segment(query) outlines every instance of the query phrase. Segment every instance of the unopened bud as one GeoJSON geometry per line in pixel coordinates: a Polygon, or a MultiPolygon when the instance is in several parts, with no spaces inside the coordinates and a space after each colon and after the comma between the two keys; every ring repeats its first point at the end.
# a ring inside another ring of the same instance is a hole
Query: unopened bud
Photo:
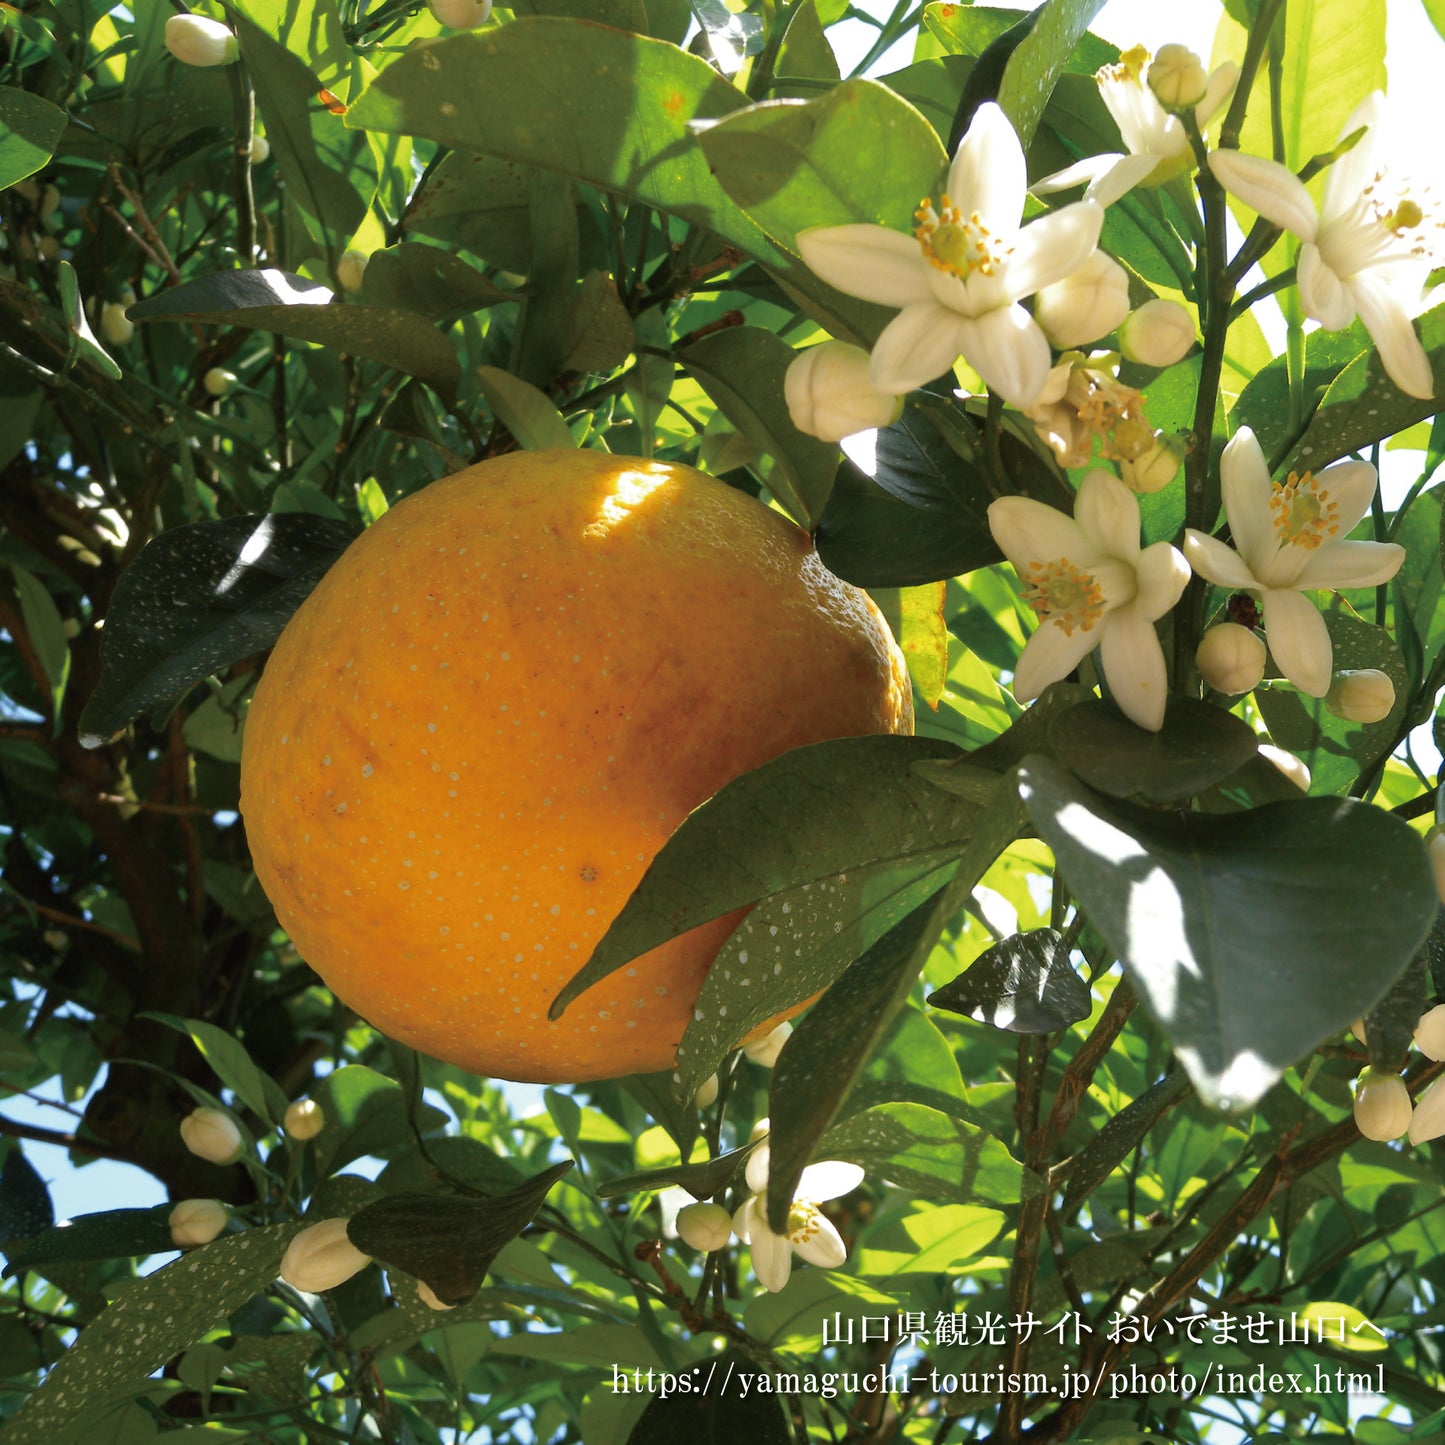
{"type": "Polygon", "coordinates": [[[789,1021],[778,1025],[766,1035],[752,1042],[745,1042],[742,1046],[744,1054],[754,1063],[767,1068],[773,1067],[784,1045],[792,1034],[793,1026],[789,1021]]]}
{"type": "Polygon", "coordinates": [[[244,1140],[233,1118],[223,1110],[200,1106],[180,1122],[180,1132],[185,1147],[194,1155],[215,1164],[226,1165],[235,1162],[244,1150],[244,1140]]]}
{"type": "Polygon", "coordinates": [[[1081,266],[1068,276],[1039,290],[1034,299],[1034,318],[1056,350],[1066,350],[1094,341],[1114,331],[1129,314],[1128,276],[1122,266],[1105,252],[1096,249],[1081,266]]]}
{"type": "Polygon", "coordinates": [[[723,1206],[710,1202],[698,1202],[686,1206],[679,1211],[676,1222],[679,1237],[692,1248],[702,1252],[712,1252],[722,1248],[728,1243],[732,1233],[732,1216],[723,1206]]]}
{"type": "Polygon", "coordinates": [[[1172,43],[1162,47],[1156,52],[1147,74],[1147,83],[1165,110],[1176,112],[1198,105],[1204,98],[1209,84],[1209,76],[1199,56],[1182,44],[1172,43]]]}
{"type": "Polygon", "coordinates": [[[1409,1122],[1408,1131],[1409,1141],[1413,1144],[1423,1143],[1445,1134],[1445,1086],[1445,1075],[1433,1081],[1415,1103],[1409,1122]]]}
{"type": "Polygon", "coordinates": [[[1414,1032],[1414,1045],[1428,1058],[1434,1061],[1445,1060],[1445,1005],[1438,1005],[1428,1010],[1420,1017],[1414,1032]]]}
{"type": "Polygon", "coordinates": [[[1176,435],[1159,432],[1149,450],[1136,459],[1121,458],[1119,464],[1121,477],[1127,486],[1137,494],[1152,494],[1161,490],[1176,478],[1187,449],[1185,441],[1176,435]]]}
{"type": "Polygon", "coordinates": [[[229,1220],[229,1212],[224,1204],[215,1199],[188,1199],[178,1203],[169,1214],[168,1221],[172,1242],[178,1248],[198,1247],[211,1242],[223,1232],[229,1220]]]}
{"type": "Polygon", "coordinates": [[[249,162],[251,166],[257,166],[269,159],[271,152],[271,146],[266,136],[261,134],[253,134],[249,154],[249,162]]]}
{"type": "Polygon", "coordinates": [[[435,19],[444,27],[461,30],[474,28],[482,24],[489,18],[492,7],[492,0],[427,0],[428,8],[435,19]]]}
{"type": "Polygon", "coordinates": [[[1292,753],[1270,744],[1259,744],[1258,749],[1259,755],[1275,766],[1279,772],[1303,791],[1308,792],[1311,781],[1311,774],[1307,765],[1292,753]]]}
{"type": "Polygon", "coordinates": [[[164,39],[166,47],[177,60],[186,65],[205,68],[229,64],[237,58],[239,49],[236,37],[224,24],[207,17],[189,13],[170,16],[166,21],[164,39]]]}
{"type": "Polygon", "coordinates": [[[441,1300],[430,1286],[423,1280],[417,1280],[417,1293],[419,1298],[429,1309],[440,1312],[447,1311],[456,1308],[456,1305],[447,1303],[441,1300]]]}
{"type": "Polygon", "coordinates": [[[344,291],[354,294],[361,289],[364,274],[369,258],[368,254],[358,250],[348,249],[338,261],[335,274],[338,282],[344,291]]]}
{"type": "Polygon", "coordinates": [[[696,1091],[693,1101],[694,1107],[700,1110],[708,1107],[715,1102],[719,1094],[720,1082],[717,1074],[713,1073],[696,1091]]]}
{"type": "Polygon", "coordinates": [[[1366,1026],[1365,1019],[1362,1017],[1354,1021],[1351,1025],[1351,1032],[1357,1041],[1363,1045],[1367,1042],[1366,1035],[1366,1026]]]}
{"type": "Polygon", "coordinates": [[[902,414],[903,398],[877,390],[871,383],[868,352],[848,343],[832,340],[800,351],[787,368],[784,380],[784,396],[793,424],[802,432],[828,442],[836,442],[857,433],[890,425],[902,414]]]}
{"type": "Polygon", "coordinates": [[[1399,1076],[1368,1069],[1359,1078],[1353,1107],[1354,1119],[1361,1134],[1366,1138],[1382,1142],[1398,1138],[1412,1127],[1412,1105],[1407,1087],[1399,1076]]]}
{"type": "Polygon", "coordinates": [[[1426,837],[1429,858],[1437,888],[1437,893],[1442,903],[1445,904],[1445,832],[1439,825],[1434,825],[1426,837]]]}
{"type": "Polygon", "coordinates": [[[227,394],[236,383],[237,377],[232,371],[219,367],[212,367],[203,376],[203,387],[208,394],[218,398],[227,394]]]}
{"type": "Polygon", "coordinates": [[[1262,680],[1266,664],[1266,647],[1253,631],[1237,623],[1225,622],[1209,628],[1201,640],[1196,652],[1196,665],[1207,686],[1228,696],[1242,695],[1253,690],[1262,680]]]}
{"type": "Polygon", "coordinates": [[[1387,674],[1378,669],[1343,670],[1337,673],[1325,700],[1326,707],[1332,714],[1349,722],[1360,724],[1370,724],[1382,721],[1393,711],[1396,699],[1395,686],[1387,674]]]}
{"type": "Polygon", "coordinates": [[[123,345],[130,341],[134,333],[135,325],[126,316],[124,306],[118,303],[107,301],[101,307],[99,326],[102,338],[107,344],[115,346],[123,345]]]}
{"type": "Polygon", "coordinates": [[[279,1270],[280,1278],[294,1288],[309,1293],[319,1293],[339,1286],[370,1263],[370,1259],[349,1241],[346,1218],[332,1218],[309,1227],[295,1236],[288,1247],[279,1270]]]}
{"type": "Polygon", "coordinates": [[[1184,306],[1173,300],[1157,298],[1145,303],[1130,313],[1120,326],[1118,335],[1120,351],[1125,358],[1136,363],[1157,368],[1167,367],[1182,359],[1195,343],[1195,327],[1193,318],[1184,306]]]}
{"type": "Polygon", "coordinates": [[[314,1138],[321,1133],[326,1123],[324,1112],[314,1099],[304,1099],[292,1102],[287,1108],[283,1118],[283,1131],[292,1139],[303,1142],[314,1138]]]}
{"type": "Polygon", "coordinates": [[[770,1133],[770,1118],[765,1116],[757,1121],[750,1131],[747,1142],[749,1144],[756,1144],[770,1133]]]}

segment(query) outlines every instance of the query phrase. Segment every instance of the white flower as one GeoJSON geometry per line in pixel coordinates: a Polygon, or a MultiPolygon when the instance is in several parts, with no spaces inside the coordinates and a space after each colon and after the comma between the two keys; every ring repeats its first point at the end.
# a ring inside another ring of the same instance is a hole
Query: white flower
{"type": "Polygon", "coordinates": [[[489,18],[492,7],[492,0],[427,0],[427,5],[434,18],[443,26],[453,29],[470,29],[479,26],[489,18]]]}
{"type": "Polygon", "coordinates": [[[304,1229],[291,1240],[279,1270],[280,1278],[296,1289],[309,1293],[318,1293],[340,1286],[372,1261],[349,1241],[346,1218],[331,1218],[304,1229]]]}
{"type": "Polygon", "coordinates": [[[728,1211],[721,1205],[708,1201],[691,1203],[682,1207],[676,1217],[677,1234],[689,1247],[702,1252],[712,1252],[722,1249],[731,1237],[732,1221],[728,1211]]]}
{"type": "Polygon", "coordinates": [[[898,419],[902,403],[898,395],[876,389],[870,379],[870,355],[860,347],[833,339],[799,352],[787,368],[784,379],[784,396],[792,421],[799,431],[832,443],[862,431],[888,426],[898,419]]]}
{"type": "Polygon", "coordinates": [[[1414,1045],[1427,1057],[1435,1061],[1445,1059],[1445,1005],[1436,1005],[1421,1015],[1414,1031],[1414,1045]]]}
{"type": "Polygon", "coordinates": [[[1145,303],[1131,313],[1119,326],[1119,344],[1122,354],[1131,361],[1157,368],[1167,367],[1182,359],[1195,343],[1195,327],[1193,317],[1182,304],[1167,298],[1156,298],[1145,303]]]}
{"type": "Polygon", "coordinates": [[[1035,296],[1033,315],[1054,348],[1062,350],[1092,342],[1115,330],[1130,313],[1128,273],[1106,252],[1095,250],[1078,269],[1062,279],[1040,289],[1035,296]]]}
{"type": "Polygon", "coordinates": [[[742,1050],[746,1057],[752,1062],[766,1068],[773,1067],[783,1047],[793,1032],[792,1022],[785,1021],[762,1037],[742,1045],[742,1050]]]}
{"type": "Polygon", "coordinates": [[[319,1104],[314,1099],[303,1099],[292,1102],[286,1109],[283,1120],[283,1131],[292,1139],[303,1142],[314,1138],[321,1133],[325,1125],[325,1115],[319,1104]]]}
{"type": "Polygon", "coordinates": [[[237,39],[225,25],[207,17],[188,13],[171,15],[166,22],[164,30],[164,44],[178,61],[194,67],[212,67],[231,63],[237,58],[239,51],[237,39]]]}
{"type": "Polygon", "coordinates": [[[243,1151],[244,1141],[237,1125],[228,1113],[214,1108],[199,1107],[180,1122],[180,1131],[183,1142],[188,1151],[200,1158],[219,1165],[227,1165],[237,1160],[243,1151]]]}
{"type": "Polygon", "coordinates": [[[1049,341],[1019,301],[1077,270],[1096,247],[1103,211],[1088,202],[1073,203],[1020,227],[1027,184],[1024,153],[1011,124],[996,103],[980,106],[953,159],[938,209],[929,198],[918,209],[913,237],[880,225],[856,224],[815,228],[798,233],[797,245],[804,262],[825,281],[848,295],[902,309],[880,335],[872,353],[871,378],[876,389],[900,395],[947,372],[960,354],[1004,400],[1025,410],[1038,399],[1050,367],[1049,341]]]}
{"type": "Polygon", "coordinates": [[[1382,721],[1393,711],[1396,699],[1395,687],[1388,675],[1379,669],[1343,670],[1336,675],[1326,698],[1326,707],[1334,715],[1352,723],[1368,725],[1382,721]]]}
{"type": "Polygon", "coordinates": [[[1302,590],[1372,587],[1392,578],[1405,558],[1404,548],[1396,544],[1343,540],[1369,508],[1378,480],[1374,467],[1364,461],[1341,461],[1319,473],[1290,474],[1284,483],[1272,482],[1259,444],[1248,427],[1241,427],[1224,449],[1221,461],[1223,505],[1238,551],[1195,529],[1188,529],[1183,550],[1195,572],[1219,586],[1256,593],[1264,612],[1269,647],[1284,676],[1304,693],[1323,698],[1330,686],[1333,656],[1330,638],[1322,616],[1302,590]]]}
{"type": "Polygon", "coordinates": [[[1146,76],[1147,85],[1165,108],[1172,112],[1199,105],[1208,93],[1210,77],[1199,57],[1184,45],[1172,43],[1161,47],[1155,54],[1146,76]]]}
{"type": "Polygon", "coordinates": [[[1208,628],[1197,649],[1195,661],[1201,675],[1209,687],[1228,696],[1237,696],[1251,692],[1262,680],[1266,662],[1266,647],[1253,631],[1237,623],[1227,622],[1208,628]]]}
{"type": "Polygon", "coordinates": [[[1415,1103],[1409,1122],[1408,1135],[1411,1144],[1417,1144],[1437,1138],[1445,1133],[1445,1076],[1433,1081],[1415,1103]]]}
{"type": "Polygon", "coordinates": [[[1380,1073],[1367,1068],[1360,1077],[1353,1107],[1355,1122],[1364,1137],[1381,1142],[1396,1139],[1412,1127],[1412,1103],[1405,1082],[1397,1075],[1380,1073]]]}
{"type": "Polygon", "coordinates": [[[1166,664],[1153,623],[1175,605],[1188,582],[1189,568],[1180,552],[1163,541],[1141,550],[1139,500],[1122,482],[1104,471],[1092,471],[1081,482],[1073,519],[1031,498],[1009,497],[994,501],[987,512],[994,538],[1019,573],[1025,600],[1041,621],[1022,652],[1014,676],[1014,694],[1021,702],[1036,698],[1048,684],[1069,674],[1096,645],[1100,647],[1103,670],[1118,706],[1139,726],[1156,732],[1162,725],[1167,694],[1166,664]]]}
{"type": "Polygon", "coordinates": [[[179,1248],[197,1247],[211,1242],[223,1232],[229,1220],[229,1212],[224,1204],[214,1199],[188,1199],[179,1202],[169,1213],[168,1222],[172,1242],[179,1248]]]}
{"type": "Polygon", "coordinates": [[[806,1262],[824,1268],[836,1268],[845,1262],[848,1253],[840,1234],[819,1208],[820,1202],[847,1194],[860,1185],[865,1173],[859,1165],[840,1161],[824,1161],[808,1166],[802,1174],[789,1211],[786,1233],[776,1234],[767,1223],[766,1192],[769,1163],[768,1145],[762,1145],[748,1158],[747,1183],[756,1191],[733,1215],[733,1228],[740,1240],[750,1245],[754,1271],[760,1283],[770,1292],[782,1291],[789,1279],[794,1252],[806,1262]]]}
{"type": "MultiPolygon", "coordinates": [[[[1122,53],[1119,64],[1102,68],[1096,75],[1101,97],[1119,129],[1128,154],[1109,153],[1085,159],[1034,184],[1038,195],[1088,181],[1085,198],[1107,207],[1137,185],[1157,186],[1193,167],[1193,155],[1187,131],[1178,117],[1169,113],[1143,79],[1150,60],[1149,52],[1142,45],[1122,53]]],[[[1195,109],[1196,124],[1201,133],[1227,102],[1238,79],[1238,66],[1228,61],[1210,73],[1204,94],[1195,109]]]]}
{"type": "Polygon", "coordinates": [[[1377,91],[1360,104],[1345,123],[1341,139],[1365,127],[1362,138],[1327,169],[1319,210],[1300,179],[1278,162],[1229,150],[1213,152],[1209,166],[1223,187],[1273,224],[1294,234],[1302,243],[1297,260],[1296,283],[1304,312],[1330,331],[1345,328],[1358,313],[1392,382],[1408,395],[1428,400],[1435,393],[1431,365],[1411,323],[1425,303],[1424,285],[1431,268],[1441,264],[1442,208],[1428,193],[1389,173],[1389,158],[1394,149],[1385,124],[1384,97],[1377,91]]]}

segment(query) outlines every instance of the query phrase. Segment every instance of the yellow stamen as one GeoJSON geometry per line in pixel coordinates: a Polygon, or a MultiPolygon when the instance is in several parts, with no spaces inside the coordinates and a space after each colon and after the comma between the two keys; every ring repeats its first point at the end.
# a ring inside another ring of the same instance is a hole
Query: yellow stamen
{"type": "Polygon", "coordinates": [[[1106,610],[1102,591],[1094,577],[1075,566],[1066,557],[1047,562],[1030,562],[1024,579],[1024,600],[1040,619],[1040,623],[1054,622],[1070,637],[1076,628],[1087,632],[1099,622],[1106,610]]]}
{"type": "Polygon", "coordinates": [[[1149,451],[1154,443],[1154,428],[1143,411],[1144,398],[1139,392],[1118,382],[1111,376],[1091,368],[1076,367],[1064,398],[1074,406],[1080,419],[1100,440],[1100,455],[1103,459],[1135,461],[1149,451]]]}
{"type": "Polygon", "coordinates": [[[1283,545],[1296,545],[1313,551],[1339,534],[1338,508],[1328,489],[1321,488],[1311,472],[1307,471],[1302,476],[1292,471],[1285,481],[1274,483],[1269,502],[1275,532],[1283,545]]]}
{"type": "Polygon", "coordinates": [[[925,197],[915,212],[916,227],[914,233],[922,248],[925,258],[933,265],[964,280],[975,272],[992,277],[1014,248],[1003,243],[989,229],[976,211],[966,218],[946,194],[941,196],[941,207],[935,211],[931,198],[925,197]]]}
{"type": "Polygon", "coordinates": [[[819,1220],[822,1212],[816,1204],[805,1200],[794,1200],[790,1208],[787,1221],[787,1237],[794,1246],[805,1244],[820,1231],[819,1220]]]}
{"type": "Polygon", "coordinates": [[[1118,64],[1102,67],[1096,74],[1096,81],[1124,81],[1141,84],[1143,74],[1151,59],[1151,55],[1148,49],[1142,45],[1136,45],[1130,49],[1122,52],[1118,64]]]}

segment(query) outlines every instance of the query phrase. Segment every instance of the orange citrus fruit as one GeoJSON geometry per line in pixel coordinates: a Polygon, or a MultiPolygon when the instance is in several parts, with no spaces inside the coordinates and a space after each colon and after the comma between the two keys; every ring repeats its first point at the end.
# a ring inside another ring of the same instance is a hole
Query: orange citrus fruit
{"type": "Polygon", "coordinates": [[[246,721],[240,797],[257,874],[291,940],[337,995],[387,1035],[476,1072],[516,1080],[571,1082],[669,1069],[706,971],[738,916],[718,920],[664,944],[586,991],[555,1023],[545,1017],[556,992],[583,964],[665,840],[690,812],[731,779],[798,745],[838,737],[912,730],[912,702],[903,658],[869,597],[825,570],[806,532],[749,496],[689,468],[589,451],[515,453],[462,471],[399,502],[346,550],[290,621],[264,670],[246,721]]]}

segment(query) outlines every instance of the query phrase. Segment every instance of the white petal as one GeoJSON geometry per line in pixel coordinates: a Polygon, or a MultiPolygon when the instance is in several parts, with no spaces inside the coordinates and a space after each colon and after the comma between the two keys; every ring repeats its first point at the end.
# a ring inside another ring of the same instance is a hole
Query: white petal
{"type": "Polygon", "coordinates": [[[1137,605],[1146,619],[1151,622],[1161,617],[1176,605],[1189,581],[1191,569],[1184,555],[1169,543],[1159,542],[1151,545],[1140,554],[1136,569],[1138,594],[1137,605]]]}
{"type": "Polygon", "coordinates": [[[1298,592],[1287,590],[1269,590],[1262,593],[1265,627],[1270,651],[1285,677],[1303,692],[1315,697],[1323,697],[1328,691],[1332,678],[1332,645],[1324,620],[1312,602],[1298,592]]]}
{"type": "Polygon", "coordinates": [[[885,227],[861,223],[808,229],[797,233],[797,248],[803,260],[819,277],[845,294],[887,306],[901,307],[928,299],[930,292],[927,272],[931,269],[914,237],[885,227]]]}
{"type": "Polygon", "coordinates": [[[781,1291],[787,1284],[790,1276],[793,1247],[789,1240],[774,1233],[755,1215],[751,1227],[751,1246],[753,1269],[760,1283],[771,1292],[781,1291]]]}
{"type": "Polygon", "coordinates": [[[991,389],[1016,408],[1026,412],[1036,404],[1051,370],[1051,351],[1043,331],[1021,306],[1013,305],[973,318],[958,318],[959,350],[991,389]]]}
{"type": "Polygon", "coordinates": [[[905,306],[880,334],[871,355],[870,378],[872,385],[881,391],[901,395],[950,371],[962,348],[962,318],[930,299],[905,306]]]}
{"type": "Polygon", "coordinates": [[[1018,136],[1004,112],[996,103],[987,102],[979,106],[955,154],[948,175],[948,195],[965,216],[976,212],[996,234],[1016,230],[1022,213],[1027,184],[1025,157],[1018,136]]]}
{"type": "Polygon", "coordinates": [[[1226,190],[1273,224],[1289,231],[1304,241],[1316,240],[1318,218],[1314,204],[1304,186],[1293,173],[1277,162],[1230,149],[1209,152],[1208,161],[1214,176],[1226,190]]]}
{"type": "Polygon", "coordinates": [[[809,1237],[793,1246],[801,1259],[810,1264],[824,1268],[837,1268],[847,1260],[846,1247],[836,1228],[826,1217],[819,1213],[811,1221],[812,1227],[809,1237]]]}
{"type": "Polygon", "coordinates": [[[1072,635],[1067,635],[1055,621],[1042,623],[1028,640],[1020,656],[1015,673],[1013,689],[1015,697],[1022,703],[1036,698],[1050,683],[1060,680],[1070,674],[1101,639],[1098,626],[1090,629],[1075,628],[1072,635]]]}
{"type": "Polygon", "coordinates": [[[795,1198],[813,1201],[830,1200],[844,1195],[859,1187],[864,1177],[864,1169],[857,1164],[845,1161],[827,1160],[813,1164],[804,1169],[795,1193],[795,1198]]]}
{"type": "Polygon", "coordinates": [[[1136,495],[1121,481],[1109,472],[1097,469],[1088,474],[1080,484],[1075,509],[1075,520],[1081,532],[1099,553],[1131,563],[1139,554],[1140,509],[1136,495]]]}
{"type": "Polygon", "coordinates": [[[1321,214],[1326,223],[1338,216],[1354,211],[1361,194],[1374,180],[1382,162],[1387,159],[1388,136],[1385,125],[1386,108],[1384,95],[1377,90],[1358,104],[1341,129],[1339,140],[1364,127],[1366,132],[1351,150],[1334,162],[1325,172],[1321,214]]]}
{"type": "Polygon", "coordinates": [[[745,1179],[748,1187],[755,1194],[761,1194],[766,1191],[770,1169],[770,1146],[765,1143],[756,1147],[748,1157],[745,1168],[745,1179]]]}
{"type": "Polygon", "coordinates": [[[1261,577],[1278,549],[1278,543],[1269,506],[1273,485],[1262,451],[1251,429],[1242,426],[1226,445],[1221,458],[1221,484],[1223,505],[1237,548],[1256,577],[1261,577]]]}
{"type": "Polygon", "coordinates": [[[1196,529],[1189,529],[1186,533],[1183,550],[1186,558],[1193,571],[1216,585],[1238,590],[1255,588],[1259,585],[1243,560],[1234,549],[1196,529]]]}
{"type": "Polygon", "coordinates": [[[1297,286],[1302,306],[1306,314],[1319,322],[1326,329],[1339,330],[1349,325],[1355,314],[1354,300],[1337,274],[1325,263],[1317,246],[1306,242],[1301,248],[1297,262],[1297,286]]]}
{"type": "Polygon", "coordinates": [[[1397,544],[1366,541],[1347,541],[1318,549],[1295,578],[1295,586],[1302,588],[1324,588],[1339,589],[1377,586],[1389,580],[1397,573],[1405,558],[1405,549],[1397,544]]]}
{"type": "Polygon", "coordinates": [[[1073,520],[1058,510],[1032,499],[1017,496],[998,499],[990,504],[987,512],[990,529],[998,545],[1022,576],[1030,563],[1056,561],[1064,557],[1086,570],[1098,557],[1073,520]]]}
{"type": "Polygon", "coordinates": [[[1080,160],[1035,182],[1030,188],[1035,195],[1045,195],[1070,188],[1081,183],[1092,183],[1110,171],[1114,164],[1126,158],[1118,153],[1105,153],[1080,160]]]}
{"type": "Polygon", "coordinates": [[[1088,186],[1084,198],[1102,207],[1112,205],[1135,187],[1147,179],[1160,165],[1161,157],[1155,153],[1147,152],[1120,157],[1117,163],[1088,186]]]}
{"type": "Polygon", "coordinates": [[[1316,487],[1328,494],[1328,498],[1336,507],[1340,538],[1345,537],[1369,510],[1378,486],[1378,475],[1374,466],[1364,461],[1351,459],[1338,462],[1328,467],[1316,477],[1316,487]]]}
{"type": "Polygon", "coordinates": [[[1382,365],[1392,381],[1403,393],[1421,399],[1431,399],[1434,395],[1434,381],[1430,361],[1414,329],[1408,310],[1394,290],[1366,271],[1357,274],[1346,283],[1365,326],[1375,344],[1382,365]]]}
{"type": "Polygon", "coordinates": [[[1074,203],[1037,218],[1021,230],[1016,238],[1014,252],[1008,259],[1003,278],[1010,299],[1018,300],[1070,275],[1082,266],[1096,248],[1104,214],[1102,207],[1088,200],[1074,203]]]}
{"type": "Polygon", "coordinates": [[[746,1244],[750,1242],[752,1223],[752,1208],[754,1201],[758,1196],[754,1195],[747,1198],[742,1205],[738,1207],[733,1216],[733,1231],[740,1241],[746,1244]]]}
{"type": "Polygon", "coordinates": [[[1204,96],[1195,108],[1196,123],[1201,133],[1223,108],[1232,95],[1239,77],[1239,67],[1234,61],[1227,61],[1218,66],[1209,76],[1204,96]]]}
{"type": "Polygon", "coordinates": [[[1101,662],[1112,696],[1128,718],[1141,728],[1156,732],[1162,726],[1168,692],[1165,660],[1153,626],[1137,603],[1111,612],[1105,620],[1101,649],[1101,662]]]}

